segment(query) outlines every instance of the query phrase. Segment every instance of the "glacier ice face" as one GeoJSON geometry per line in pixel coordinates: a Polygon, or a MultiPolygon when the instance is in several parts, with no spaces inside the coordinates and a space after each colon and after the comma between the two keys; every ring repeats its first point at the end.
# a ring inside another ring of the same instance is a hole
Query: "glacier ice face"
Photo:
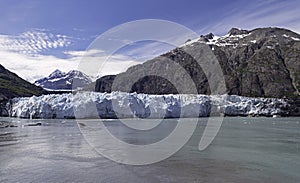
{"type": "Polygon", "coordinates": [[[30,118],[91,118],[132,118],[136,117],[141,118],[168,118],[191,117],[206,117],[212,115],[218,115],[222,114],[230,116],[263,116],[284,115],[288,114],[286,110],[289,104],[282,99],[266,98],[254,98],[231,95],[214,95],[210,96],[204,95],[153,95],[130,93],[117,92],[109,93],[83,92],[79,92],[76,94],[66,94],[56,95],[58,94],[18,98],[14,98],[7,105],[8,110],[11,117],[30,118]]]}

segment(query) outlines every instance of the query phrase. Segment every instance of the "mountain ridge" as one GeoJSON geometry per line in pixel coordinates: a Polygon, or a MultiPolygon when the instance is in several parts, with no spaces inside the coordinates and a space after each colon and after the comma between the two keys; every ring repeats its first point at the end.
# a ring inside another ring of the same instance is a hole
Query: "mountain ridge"
{"type": "Polygon", "coordinates": [[[8,99],[16,97],[25,96],[40,95],[46,92],[45,91],[40,87],[34,85],[28,82],[20,77],[16,74],[12,72],[11,72],[5,68],[0,64],[0,91],[1,95],[8,99]]]}
{"type": "MultiPolygon", "coordinates": [[[[212,34],[201,36],[195,40],[188,40],[182,47],[176,48],[158,57],[145,62],[145,63],[131,67],[126,71],[115,76],[104,77],[100,78],[96,81],[95,91],[100,92],[111,92],[111,87],[115,77],[124,78],[123,82],[117,83],[120,85],[125,84],[127,80],[134,79],[138,76],[147,68],[153,68],[156,64],[158,68],[164,68],[167,72],[168,70],[164,62],[159,60],[165,58],[174,61],[183,67],[191,77],[196,85],[199,94],[211,94],[208,81],[203,71],[195,62],[191,56],[187,54],[185,50],[197,52],[201,50],[204,45],[209,46],[219,62],[224,75],[227,90],[227,94],[254,97],[298,98],[299,98],[300,84],[300,35],[287,29],[279,28],[259,28],[251,30],[245,30],[233,28],[224,37],[217,37],[212,34]]],[[[147,76],[139,79],[131,88],[131,92],[154,94],[165,94],[178,93],[175,87],[169,82],[161,78],[157,76],[147,76]]],[[[171,75],[170,77],[176,77],[171,75]]]]}
{"type": "Polygon", "coordinates": [[[43,94],[47,94],[47,91],[46,91],[42,88],[34,85],[28,82],[21,78],[16,74],[12,72],[11,72],[5,68],[0,64],[0,115],[3,116],[8,116],[7,111],[5,108],[5,104],[11,99],[17,97],[30,97],[34,95],[39,96],[43,94]]]}
{"type": "Polygon", "coordinates": [[[49,91],[70,91],[73,89],[78,89],[85,86],[89,85],[92,81],[87,75],[82,72],[76,70],[72,70],[66,73],[57,69],[53,72],[47,77],[42,78],[34,82],[35,85],[40,86],[45,89],[49,91]]]}

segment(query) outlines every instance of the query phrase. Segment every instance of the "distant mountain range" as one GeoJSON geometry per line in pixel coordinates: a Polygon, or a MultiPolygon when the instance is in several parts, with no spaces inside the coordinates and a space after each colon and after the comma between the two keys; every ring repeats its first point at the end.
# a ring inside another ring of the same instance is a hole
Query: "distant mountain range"
{"type": "MultiPolygon", "coordinates": [[[[277,28],[260,28],[248,31],[232,28],[227,35],[220,37],[215,36],[211,33],[205,36],[201,36],[195,40],[189,40],[182,46],[142,64],[131,67],[125,72],[116,75],[104,76],[97,80],[95,88],[97,92],[111,92],[111,87],[117,75],[120,79],[116,86],[126,86],[127,81],[136,81],[131,88],[131,92],[154,94],[171,94],[178,93],[177,89],[167,80],[157,75],[164,75],[177,81],[181,79],[181,73],[174,74],[174,71],[170,70],[168,65],[164,60],[170,60],[175,62],[182,66],[191,77],[195,84],[199,94],[209,94],[211,93],[207,77],[202,69],[193,58],[188,53],[192,53],[201,57],[201,51],[205,50],[204,47],[210,49],[217,59],[223,72],[228,94],[255,97],[299,98],[300,90],[300,35],[287,29],[277,28]],[[149,76],[143,76],[144,72],[149,68],[155,72],[149,76]],[[165,71],[162,73],[155,73],[156,69],[159,72],[165,71]]],[[[181,82],[181,86],[184,88],[190,87],[185,82],[181,82]]],[[[119,90],[126,91],[126,88],[119,87],[119,90]]]]}
{"type": "Polygon", "coordinates": [[[88,85],[92,83],[92,80],[85,74],[79,71],[73,70],[72,70],[67,73],[63,72],[59,70],[56,70],[47,77],[38,80],[34,82],[34,84],[43,88],[49,91],[69,91],[73,89],[79,89],[88,85]]]}

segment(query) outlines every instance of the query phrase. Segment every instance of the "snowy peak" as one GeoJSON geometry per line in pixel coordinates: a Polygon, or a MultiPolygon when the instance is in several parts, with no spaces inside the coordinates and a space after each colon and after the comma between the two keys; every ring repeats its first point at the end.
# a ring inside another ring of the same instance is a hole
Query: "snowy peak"
{"type": "Polygon", "coordinates": [[[87,75],[81,72],[76,70],[72,70],[67,73],[61,71],[57,69],[47,77],[38,80],[34,83],[35,85],[40,86],[47,90],[52,90],[56,91],[61,90],[66,90],[79,89],[85,86],[90,84],[92,81],[87,75]]]}
{"type": "Polygon", "coordinates": [[[236,28],[232,28],[228,33],[229,36],[233,36],[245,34],[249,34],[249,31],[236,28]]]}
{"type": "Polygon", "coordinates": [[[87,75],[82,72],[76,70],[72,70],[70,71],[66,74],[66,75],[70,77],[77,78],[85,79],[90,80],[90,79],[87,75]]]}
{"type": "Polygon", "coordinates": [[[204,36],[202,35],[201,34],[200,39],[201,37],[207,40],[210,40],[214,38],[214,34],[212,33],[210,33],[204,36]]]}
{"type": "Polygon", "coordinates": [[[57,69],[56,70],[48,76],[50,77],[48,78],[54,78],[61,77],[67,73],[65,73],[57,69]]]}
{"type": "Polygon", "coordinates": [[[259,28],[252,30],[245,30],[236,28],[232,28],[225,36],[220,37],[213,35],[215,34],[210,33],[206,35],[202,35],[198,38],[193,40],[189,40],[182,46],[191,46],[195,43],[203,43],[211,46],[211,47],[215,46],[220,47],[233,47],[231,48],[243,47],[255,44],[260,45],[266,45],[267,48],[271,49],[275,46],[279,44],[289,44],[295,41],[300,41],[299,35],[289,30],[281,28],[275,28],[269,27],[267,28],[259,28]]]}

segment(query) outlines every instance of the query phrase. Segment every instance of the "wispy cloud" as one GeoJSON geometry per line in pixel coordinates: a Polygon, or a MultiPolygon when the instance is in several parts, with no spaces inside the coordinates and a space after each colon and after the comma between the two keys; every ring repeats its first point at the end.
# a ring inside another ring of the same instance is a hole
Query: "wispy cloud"
{"type": "Polygon", "coordinates": [[[33,31],[28,31],[16,36],[6,35],[0,35],[0,50],[4,50],[8,51],[21,53],[28,54],[35,54],[50,49],[61,48],[66,47],[70,45],[73,39],[65,35],[57,34],[53,34],[48,32],[44,30],[35,30],[33,31]]]}
{"type": "Polygon", "coordinates": [[[134,60],[138,61],[139,62],[144,62],[162,54],[167,52],[176,47],[175,45],[171,45],[163,42],[153,41],[141,41],[143,42],[139,42],[127,45],[126,47],[118,51],[119,54],[129,57],[134,60]]]}
{"type": "Polygon", "coordinates": [[[126,70],[130,66],[141,63],[136,61],[128,56],[119,54],[115,54],[111,56],[106,54],[104,50],[74,51],[62,51],[69,48],[74,38],[60,34],[54,34],[47,30],[36,29],[33,31],[28,31],[16,36],[8,35],[0,35],[0,64],[18,75],[28,81],[33,82],[48,75],[55,70],[59,69],[66,72],[70,70],[81,70],[77,67],[84,62],[88,62],[91,63],[90,67],[97,62],[101,62],[105,65],[102,68],[101,73],[97,73],[94,77],[101,75],[116,74],[126,70]],[[54,55],[47,55],[43,53],[50,50],[56,50],[67,56],[64,58],[60,58],[54,55]],[[57,48],[65,48],[62,50],[57,48]]]}
{"type": "Polygon", "coordinates": [[[247,29],[251,29],[259,27],[267,27],[272,26],[281,27],[285,27],[297,32],[300,33],[300,25],[299,23],[300,19],[299,15],[300,1],[293,0],[289,1],[270,0],[268,1],[261,1],[258,3],[244,4],[237,4],[237,6],[232,8],[230,12],[221,19],[215,22],[207,24],[204,28],[202,28],[197,32],[202,33],[213,32],[217,34],[222,35],[227,32],[233,27],[237,27],[247,29]]]}

